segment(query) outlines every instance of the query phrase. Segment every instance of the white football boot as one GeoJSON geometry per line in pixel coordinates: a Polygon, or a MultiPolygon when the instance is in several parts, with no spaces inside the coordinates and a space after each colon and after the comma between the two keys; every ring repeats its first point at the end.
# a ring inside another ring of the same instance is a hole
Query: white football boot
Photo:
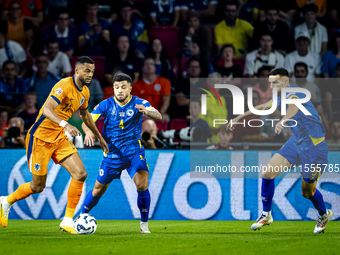
{"type": "Polygon", "coordinates": [[[59,226],[59,230],[61,230],[65,232],[67,232],[71,234],[77,234],[77,233],[74,227],[74,223],[73,219],[64,217],[63,221],[61,222],[59,226]]]}
{"type": "Polygon", "coordinates": [[[151,233],[148,228],[148,222],[140,222],[140,227],[141,233],[151,233]]]}
{"type": "Polygon", "coordinates": [[[262,214],[256,221],[256,222],[251,225],[250,229],[254,230],[257,231],[255,230],[260,230],[263,226],[272,224],[273,222],[273,218],[271,214],[270,214],[267,216],[266,216],[262,214]]]}
{"type": "Polygon", "coordinates": [[[319,217],[313,233],[315,234],[324,233],[324,231],[326,228],[329,221],[332,217],[333,216],[333,212],[329,209],[327,209],[327,211],[323,216],[319,215],[319,217]]]}
{"type": "Polygon", "coordinates": [[[7,227],[8,223],[8,217],[10,210],[11,206],[7,201],[7,196],[0,196],[0,225],[5,228],[7,227]]]}

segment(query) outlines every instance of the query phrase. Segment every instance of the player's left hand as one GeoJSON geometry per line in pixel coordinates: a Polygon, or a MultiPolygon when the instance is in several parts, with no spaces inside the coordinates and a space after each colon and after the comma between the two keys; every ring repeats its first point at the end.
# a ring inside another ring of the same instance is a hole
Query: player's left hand
{"type": "Polygon", "coordinates": [[[91,132],[93,131],[87,131],[85,136],[84,143],[85,145],[90,147],[94,146],[94,142],[96,139],[95,135],[91,132]]]}
{"type": "Polygon", "coordinates": [[[136,108],[140,111],[138,112],[144,113],[142,114],[147,114],[147,110],[144,105],[140,104],[142,105],[136,104],[135,107],[136,108]]]}
{"type": "Polygon", "coordinates": [[[276,134],[280,134],[283,129],[284,128],[282,124],[282,120],[278,122],[275,127],[275,132],[276,134]]]}

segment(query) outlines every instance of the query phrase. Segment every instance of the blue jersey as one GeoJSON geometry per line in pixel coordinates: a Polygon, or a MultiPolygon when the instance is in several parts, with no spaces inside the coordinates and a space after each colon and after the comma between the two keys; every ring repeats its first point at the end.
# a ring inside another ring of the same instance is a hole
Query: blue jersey
{"type": "MultiPolygon", "coordinates": [[[[294,126],[296,123],[293,121],[287,121],[285,125],[291,126],[290,129],[292,132],[292,137],[295,143],[301,151],[305,151],[311,149],[325,140],[325,128],[321,121],[318,113],[311,102],[311,101],[302,104],[312,115],[305,115],[300,109],[291,119],[295,120],[298,125],[294,126]]],[[[303,93],[291,92],[286,94],[286,99],[296,97],[302,99],[307,96],[303,93]]],[[[278,96],[277,109],[281,110],[281,98],[282,97],[278,96]]],[[[294,85],[290,85],[289,88],[298,88],[294,85]]],[[[290,106],[287,104],[286,109],[290,106]]]]}
{"type": "Polygon", "coordinates": [[[129,101],[124,106],[120,106],[117,102],[115,97],[111,97],[108,99],[103,101],[96,106],[91,113],[92,117],[95,122],[102,116],[104,117],[104,125],[102,135],[109,147],[109,152],[105,157],[125,162],[133,155],[139,152],[143,147],[140,140],[141,134],[141,128],[143,115],[134,105],[140,104],[144,105],[149,110],[155,109],[147,101],[131,95],[129,101]]]}

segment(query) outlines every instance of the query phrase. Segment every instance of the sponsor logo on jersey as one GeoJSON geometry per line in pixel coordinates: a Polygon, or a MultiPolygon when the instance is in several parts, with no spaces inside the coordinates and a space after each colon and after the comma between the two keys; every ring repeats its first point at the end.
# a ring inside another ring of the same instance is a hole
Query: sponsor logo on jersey
{"type": "Polygon", "coordinates": [[[84,102],[85,98],[86,97],[82,97],[80,104],[79,108],[84,102]]]}
{"type": "Polygon", "coordinates": [[[134,112],[134,110],[130,109],[129,110],[128,109],[126,113],[128,116],[132,116],[134,112]]]}
{"type": "Polygon", "coordinates": [[[111,115],[116,115],[116,111],[114,110],[112,110],[111,115]]]}
{"type": "Polygon", "coordinates": [[[60,96],[62,94],[63,90],[60,88],[58,88],[55,93],[56,94],[58,94],[60,96]]]}

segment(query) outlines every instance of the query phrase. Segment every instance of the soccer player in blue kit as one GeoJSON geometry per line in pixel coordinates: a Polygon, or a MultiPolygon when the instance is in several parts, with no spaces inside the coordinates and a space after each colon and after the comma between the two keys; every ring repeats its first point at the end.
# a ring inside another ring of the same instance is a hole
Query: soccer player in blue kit
{"type": "MultiPolygon", "coordinates": [[[[82,209],[82,213],[88,213],[92,208],[98,204],[100,198],[106,191],[111,182],[115,179],[119,179],[122,172],[125,168],[136,185],[138,194],[137,204],[141,214],[141,220],[140,225],[141,233],[150,233],[148,226],[148,216],[150,204],[150,194],[148,188],[148,180],[149,178],[148,165],[145,158],[145,151],[141,143],[141,129],[143,114],[157,120],[161,119],[162,115],[146,101],[130,94],[132,89],[132,78],[125,73],[115,74],[113,80],[114,96],[99,103],[93,110],[91,114],[95,123],[102,115],[104,118],[103,137],[107,143],[109,148],[109,153],[104,155],[94,188],[88,192],[82,209]]],[[[93,146],[95,137],[91,130],[83,123],[82,128],[86,135],[84,143],[89,146],[93,146]]]]}
{"type": "MultiPolygon", "coordinates": [[[[333,217],[333,211],[326,209],[322,194],[316,189],[316,185],[328,161],[328,147],[325,141],[325,129],[316,110],[311,101],[302,104],[311,115],[306,115],[294,104],[287,104],[286,109],[286,115],[275,125],[275,132],[279,135],[284,127],[283,124],[290,126],[292,132],[292,136],[285,144],[270,160],[266,166],[266,171],[262,171],[262,184],[261,193],[263,208],[263,213],[250,228],[254,230],[258,230],[265,226],[273,223],[273,218],[271,213],[272,201],[275,187],[274,178],[290,167],[301,165],[302,183],[302,195],[306,198],[310,200],[318,211],[319,215],[314,231],[315,234],[324,232],[328,222],[333,217]]],[[[283,68],[275,68],[270,72],[269,81],[272,88],[277,88],[278,96],[277,105],[277,109],[281,110],[281,100],[280,96],[281,88],[298,88],[289,84],[289,76],[287,70],[283,68]]],[[[249,110],[242,115],[240,115],[228,123],[228,129],[234,129],[232,123],[236,123],[242,119],[253,115],[249,110]]],[[[286,94],[286,99],[301,99],[306,97],[305,93],[294,92],[290,92],[286,94]]],[[[255,109],[260,110],[266,110],[272,107],[272,101],[256,106],[255,109]]]]}

